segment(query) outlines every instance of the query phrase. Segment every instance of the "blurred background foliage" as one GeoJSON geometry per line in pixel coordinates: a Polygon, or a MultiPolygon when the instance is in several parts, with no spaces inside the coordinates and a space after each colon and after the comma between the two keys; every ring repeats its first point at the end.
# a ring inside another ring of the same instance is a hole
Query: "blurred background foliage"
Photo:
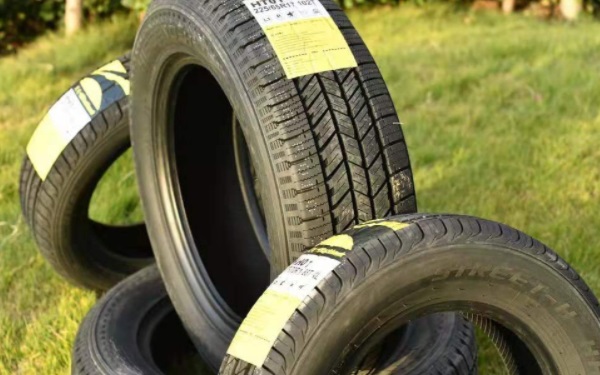
{"type": "MultiPolygon", "coordinates": [[[[53,30],[61,27],[65,9],[65,0],[0,0],[0,55],[13,52],[20,46],[47,30],[53,30]]],[[[83,8],[85,20],[90,21],[108,17],[116,13],[127,11],[121,0],[83,0],[83,8]]]]}
{"type": "MultiPolygon", "coordinates": [[[[0,0],[0,55],[13,52],[25,43],[47,30],[55,30],[61,27],[65,11],[65,0],[0,0]]],[[[459,7],[469,7],[475,9],[495,9],[499,11],[505,8],[506,3],[510,4],[510,10],[523,11],[536,16],[550,18],[561,17],[558,10],[559,0],[450,0],[459,7]]],[[[82,0],[84,24],[98,19],[110,17],[118,13],[135,12],[142,15],[151,0],[82,0]]],[[[440,0],[336,0],[343,8],[368,8],[379,5],[388,6],[397,6],[403,3],[411,3],[417,5],[440,0]]],[[[578,5],[585,12],[592,14],[600,14],[600,0],[572,0],[584,2],[578,5]]]]}
{"type": "Polygon", "coordinates": [[[144,12],[147,7],[151,1],[152,0],[122,0],[123,7],[124,6],[138,12],[144,12]]]}

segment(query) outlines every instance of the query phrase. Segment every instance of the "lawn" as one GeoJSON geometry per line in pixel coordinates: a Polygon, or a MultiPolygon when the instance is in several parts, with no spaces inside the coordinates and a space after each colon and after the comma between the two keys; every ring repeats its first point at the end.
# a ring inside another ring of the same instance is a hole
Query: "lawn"
{"type": "MultiPolygon", "coordinates": [[[[473,214],[507,223],[535,236],[559,252],[579,271],[595,291],[600,292],[600,217],[596,215],[600,195],[600,24],[585,20],[573,25],[542,21],[517,15],[509,17],[452,10],[441,6],[418,8],[403,6],[399,8],[380,8],[360,13],[351,11],[351,16],[381,68],[403,122],[415,173],[420,211],[473,214]]],[[[131,46],[135,30],[135,20],[120,18],[97,25],[68,41],[59,35],[46,35],[16,56],[0,60],[0,374],[63,374],[69,371],[71,346],[79,321],[96,300],[94,294],[74,288],[57,277],[39,255],[20,213],[18,202],[18,174],[27,139],[51,103],[76,79],[104,61],[118,56],[131,46]]],[[[137,216],[134,189],[119,189],[124,197],[114,198],[114,186],[134,186],[127,159],[105,180],[104,197],[101,191],[92,210],[95,217],[123,221],[122,214],[137,216]]],[[[481,373],[492,374],[495,364],[481,365],[481,373]]],[[[487,346],[484,356],[490,358],[487,346]]]]}

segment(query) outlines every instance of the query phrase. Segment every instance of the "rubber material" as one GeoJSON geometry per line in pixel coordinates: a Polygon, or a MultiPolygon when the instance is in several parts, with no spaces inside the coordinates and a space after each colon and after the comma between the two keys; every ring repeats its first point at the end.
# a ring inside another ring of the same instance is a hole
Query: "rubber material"
{"type": "Polygon", "coordinates": [[[357,68],[325,72],[289,80],[261,28],[241,0],[198,1],[194,0],[156,0],[150,7],[138,33],[133,53],[132,139],[138,179],[152,243],[173,303],[201,353],[217,369],[241,319],[269,283],[268,270],[263,274],[248,263],[268,256],[271,262],[271,275],[276,275],[301,254],[328,237],[367,220],[397,213],[415,212],[416,202],[409,159],[403,134],[389,93],[373,58],[346,16],[332,0],[322,2],[345,37],[358,63],[357,68]],[[240,214],[227,213],[249,203],[225,198],[235,189],[231,180],[223,181],[231,168],[231,148],[226,142],[234,111],[238,119],[257,180],[254,197],[260,200],[268,237],[267,249],[254,213],[243,224],[240,214]]]}
{"type": "MultiPolygon", "coordinates": [[[[93,221],[87,216],[91,198],[97,184],[107,170],[130,146],[128,113],[129,109],[129,99],[117,84],[103,78],[101,85],[103,109],[93,117],[91,122],[84,126],[63,151],[44,180],[37,174],[28,156],[24,159],[20,179],[20,197],[23,214],[31,229],[42,254],[60,275],[78,286],[96,290],[105,290],[124,278],[154,261],[149,241],[144,224],[128,226],[110,226],[93,221]]],[[[120,60],[128,71],[129,56],[124,56],[120,60]]],[[[87,78],[97,78],[91,75],[87,78]]],[[[70,124],[60,124],[66,127],[70,124]]]]}
{"type": "MultiPolygon", "coordinates": [[[[525,234],[502,224],[466,216],[446,215],[396,216],[346,232],[345,248],[326,246],[317,247],[313,254],[319,254],[318,259],[330,259],[332,253],[341,262],[310,290],[281,329],[261,369],[228,354],[219,374],[252,374],[257,372],[272,374],[350,374],[366,351],[389,332],[415,317],[446,311],[459,311],[491,320],[502,327],[496,334],[511,336],[504,339],[517,353],[516,374],[600,374],[600,311],[596,297],[575,271],[551,249],[525,234]]],[[[431,366],[425,374],[458,374],[463,370],[450,364],[444,367],[431,366]]],[[[253,349],[243,345],[242,350],[253,349]]]]}
{"type": "Polygon", "coordinates": [[[380,356],[373,361],[374,365],[365,367],[366,360],[361,365],[354,373],[363,375],[379,373],[400,375],[405,374],[427,374],[431,368],[446,369],[455,369],[453,374],[476,375],[477,355],[475,332],[472,325],[464,318],[459,315],[451,313],[441,313],[414,320],[405,326],[402,340],[398,343],[391,334],[385,340],[383,352],[371,351],[380,356]]]}
{"type": "Polygon", "coordinates": [[[111,375],[124,374],[128,375],[201,373],[208,374],[185,331],[173,308],[156,267],[150,266],[124,280],[108,292],[93,308],[86,316],[79,329],[73,349],[72,368],[72,375],[111,375]]]}

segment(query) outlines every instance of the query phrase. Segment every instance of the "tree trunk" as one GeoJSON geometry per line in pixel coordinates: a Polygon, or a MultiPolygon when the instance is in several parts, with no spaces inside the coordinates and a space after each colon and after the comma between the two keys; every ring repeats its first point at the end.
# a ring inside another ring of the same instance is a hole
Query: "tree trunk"
{"type": "Polygon", "coordinates": [[[82,28],[83,11],[82,0],[66,0],[65,19],[65,29],[67,35],[73,35],[82,28]]]}
{"type": "Polygon", "coordinates": [[[502,12],[505,14],[510,14],[513,12],[515,3],[515,0],[502,0],[502,12]]]}
{"type": "Polygon", "coordinates": [[[579,0],[561,0],[560,5],[560,10],[565,19],[570,20],[575,20],[577,17],[581,9],[581,6],[579,0]]]}

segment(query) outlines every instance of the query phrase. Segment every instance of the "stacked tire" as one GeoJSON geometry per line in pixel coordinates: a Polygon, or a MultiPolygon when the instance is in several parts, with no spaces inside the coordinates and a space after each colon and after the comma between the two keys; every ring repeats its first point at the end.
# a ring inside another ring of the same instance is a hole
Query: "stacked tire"
{"type": "MultiPolygon", "coordinates": [[[[483,230],[496,224],[469,218],[416,215],[416,200],[410,162],[401,126],[385,83],[369,51],[341,9],[331,0],[240,1],[154,0],[140,28],[130,59],[128,55],[100,68],[74,85],[50,110],[31,139],[20,178],[23,213],[43,254],[60,275],[77,285],[105,293],[83,321],[73,348],[73,374],[150,374],[194,372],[300,374],[353,373],[434,374],[477,374],[477,357],[473,322],[495,337],[509,369],[544,371],[550,358],[565,358],[552,347],[540,347],[554,356],[541,361],[514,332],[533,322],[496,318],[523,314],[516,308],[496,317],[477,303],[452,296],[444,306],[432,303],[422,284],[432,272],[445,284],[454,270],[428,267],[426,259],[412,260],[413,246],[421,254],[442,253],[453,247],[506,247],[539,260],[539,244],[531,239],[510,241],[507,229],[494,238],[483,230]],[[89,204],[99,180],[131,144],[146,222],[128,226],[107,225],[88,218],[89,204]],[[403,293],[420,295],[423,309],[404,314],[403,293]],[[402,267],[406,280],[387,271],[402,267]],[[481,225],[478,233],[469,233],[472,225],[481,225]],[[414,272],[417,286],[407,281],[414,272]],[[399,214],[392,219],[371,221],[399,214]]],[[[597,307],[589,290],[583,303],[568,302],[578,314],[588,316],[587,335],[576,330],[564,340],[593,339],[597,307]]],[[[586,292],[584,283],[563,283],[564,290],[586,292]]],[[[452,265],[459,251],[448,250],[447,263],[452,265]]]]}
{"type": "MultiPolygon", "coordinates": [[[[505,366],[503,373],[518,374],[594,374],[599,372],[600,309],[598,301],[585,283],[567,263],[545,245],[525,234],[505,225],[473,217],[454,215],[406,215],[367,223],[325,241],[301,257],[275,280],[254,307],[236,334],[219,374],[259,373],[282,374],[307,374],[360,373],[363,361],[382,338],[416,317],[431,316],[450,311],[460,311],[490,336],[503,358],[505,366]],[[292,310],[275,306],[272,301],[282,302],[291,296],[295,298],[292,310]],[[264,324],[258,328],[256,320],[264,324]]],[[[389,373],[389,364],[383,362],[374,372],[389,373]]],[[[448,373],[449,368],[425,373],[448,373]]],[[[397,373],[412,373],[405,369],[397,373]]]]}

